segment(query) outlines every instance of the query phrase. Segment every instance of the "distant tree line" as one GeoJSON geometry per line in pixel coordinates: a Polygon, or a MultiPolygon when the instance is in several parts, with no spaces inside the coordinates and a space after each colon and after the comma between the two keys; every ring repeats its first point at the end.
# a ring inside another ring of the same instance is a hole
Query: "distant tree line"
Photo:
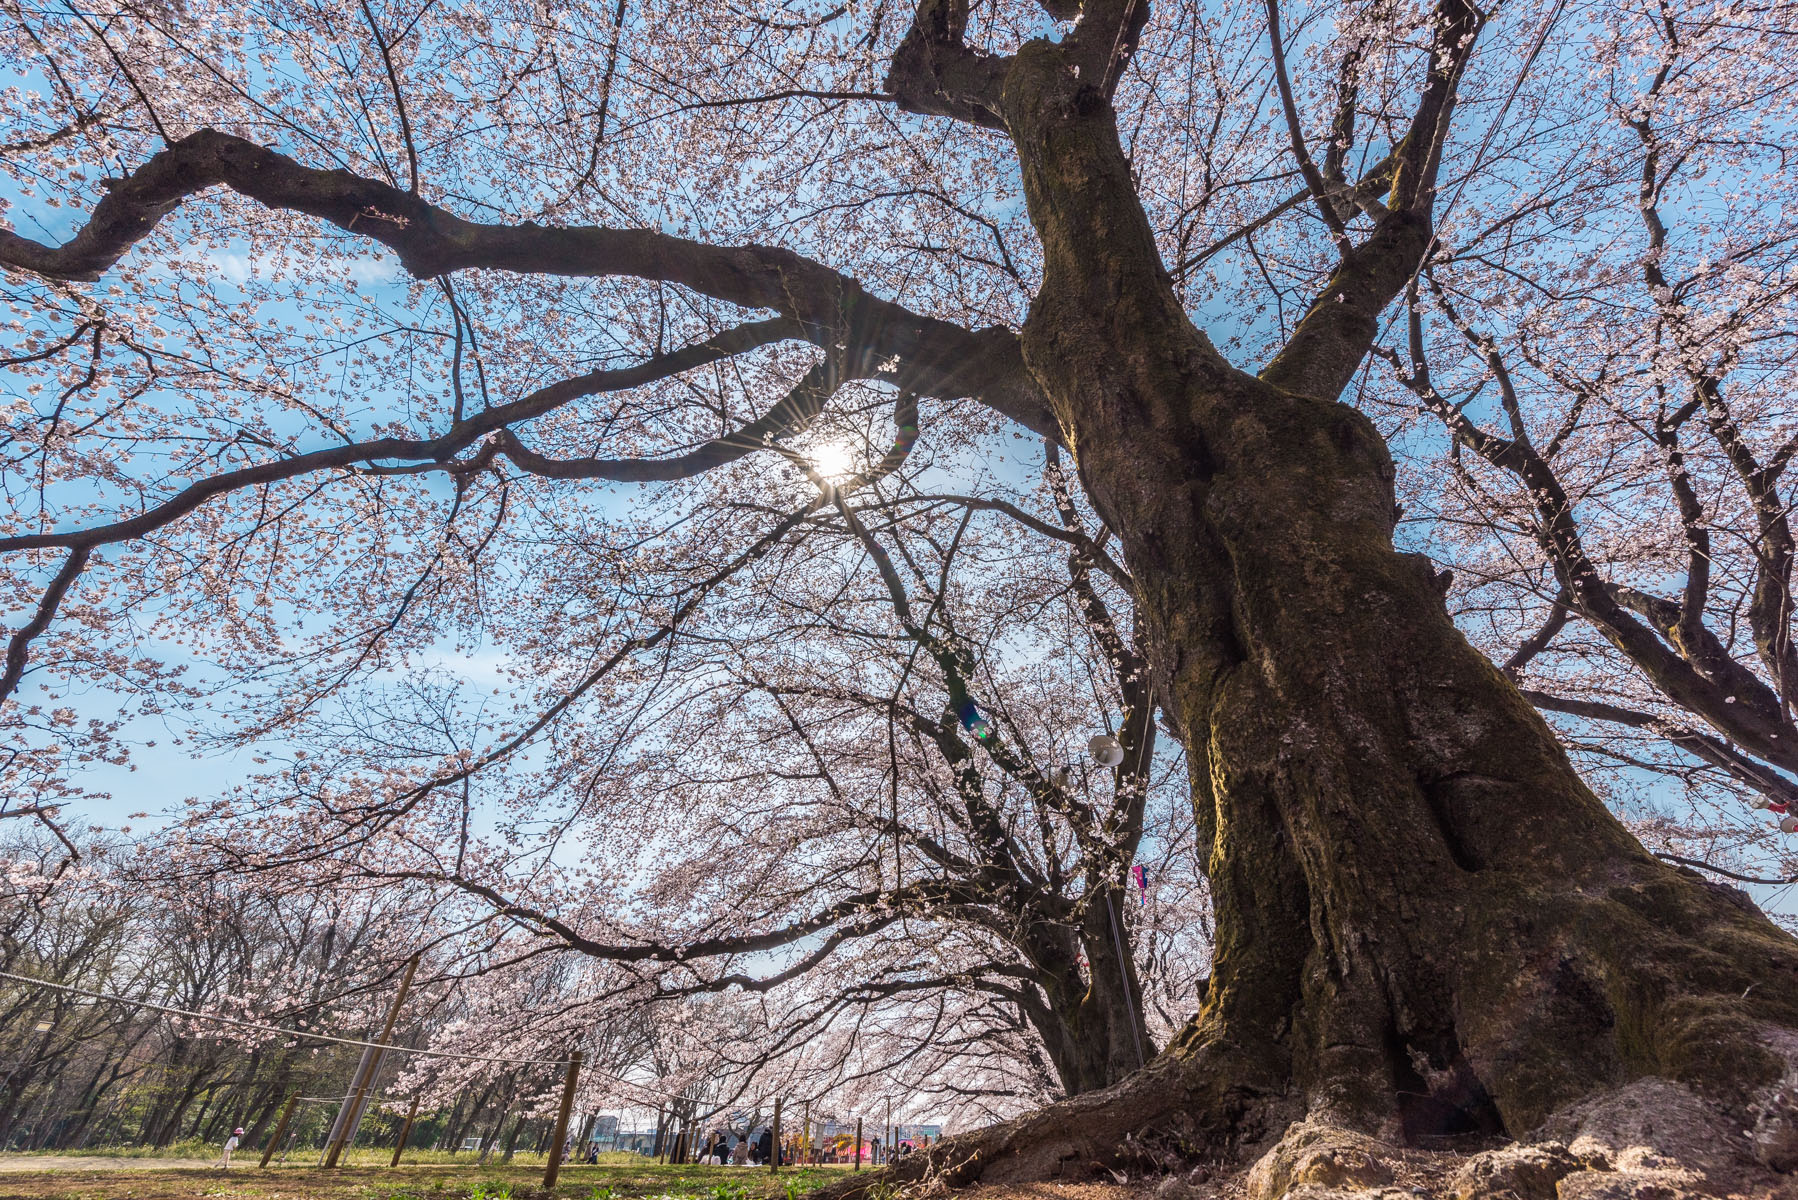
{"type": "MultiPolygon", "coordinates": [[[[85,869],[44,888],[63,847],[16,838],[0,850],[9,871],[0,919],[0,970],[140,1003],[101,1000],[58,988],[0,978],[0,1149],[76,1150],[125,1145],[164,1147],[187,1141],[219,1142],[240,1125],[250,1146],[262,1145],[290,1095],[340,1101],[360,1056],[356,1047],[285,1038],[238,1027],[176,1016],[145,1005],[225,1015],[287,1029],[358,1039],[371,1036],[395,987],[395,946],[407,922],[416,936],[417,909],[324,890],[281,895],[202,880],[167,890],[131,879],[116,846],[84,846],[85,869]]],[[[414,1145],[458,1145],[465,1132],[484,1133],[506,1100],[497,1084],[465,1095],[443,1113],[423,1112],[411,1138],[414,1145]]],[[[425,992],[396,1029],[396,1044],[421,1045],[446,1015],[440,994],[425,992]]],[[[319,1145],[337,1109],[333,1102],[299,1104],[288,1129],[296,1146],[319,1145]]],[[[404,1116],[372,1105],[362,1125],[362,1143],[391,1142],[404,1116]]],[[[389,1079],[404,1065],[395,1054],[382,1074],[389,1079]]]]}

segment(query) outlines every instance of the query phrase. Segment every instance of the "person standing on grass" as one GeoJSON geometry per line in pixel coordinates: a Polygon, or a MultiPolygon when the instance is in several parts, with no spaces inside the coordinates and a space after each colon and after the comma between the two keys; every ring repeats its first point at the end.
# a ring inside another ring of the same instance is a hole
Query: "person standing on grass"
{"type": "Polygon", "coordinates": [[[243,1128],[237,1127],[225,1141],[220,1158],[212,1165],[217,1169],[229,1169],[233,1152],[237,1147],[244,1132],[243,1128]]]}

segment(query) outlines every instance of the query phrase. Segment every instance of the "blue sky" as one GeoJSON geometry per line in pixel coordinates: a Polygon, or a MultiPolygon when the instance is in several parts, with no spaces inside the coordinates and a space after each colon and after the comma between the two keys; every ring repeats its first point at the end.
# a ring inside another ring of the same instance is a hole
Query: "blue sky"
{"type": "MultiPolygon", "coordinates": [[[[134,812],[169,813],[187,799],[213,796],[258,768],[256,749],[200,754],[196,734],[204,735],[209,713],[201,709],[198,729],[185,727],[172,718],[141,718],[128,725],[126,736],[138,745],[131,768],[97,765],[88,772],[88,787],[111,794],[88,805],[82,817],[98,824],[119,826],[134,812]]],[[[503,686],[500,655],[478,649],[471,657],[446,644],[414,665],[441,669],[487,687],[503,686]]],[[[55,221],[37,224],[50,211],[35,203],[14,206],[10,213],[29,233],[61,240],[83,212],[67,207],[55,210],[55,221]]],[[[415,307],[406,287],[390,267],[372,265],[363,281],[365,293],[390,303],[397,310],[415,307]]],[[[221,280],[242,282],[256,266],[246,250],[220,252],[213,256],[221,280]]],[[[109,717],[115,713],[114,698],[98,688],[72,693],[69,699],[84,716],[109,717]]],[[[186,665],[197,680],[216,676],[210,666],[175,648],[165,646],[166,658],[186,665]]],[[[5,81],[34,91],[44,86],[42,78],[28,77],[5,81]]],[[[284,758],[286,746],[267,746],[266,752],[284,758]]],[[[0,375],[0,392],[12,391],[4,375],[0,375]]],[[[1413,535],[1428,538],[1428,529],[1412,531],[1413,535]]]]}

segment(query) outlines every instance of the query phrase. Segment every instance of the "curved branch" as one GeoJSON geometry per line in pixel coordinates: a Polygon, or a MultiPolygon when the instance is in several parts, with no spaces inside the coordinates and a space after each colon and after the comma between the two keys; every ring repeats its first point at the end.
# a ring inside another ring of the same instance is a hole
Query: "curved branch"
{"type": "Polygon", "coordinates": [[[1563,588],[1552,601],[1549,614],[1539,628],[1524,640],[1500,668],[1503,673],[1515,683],[1526,665],[1547,648],[1566,625],[1571,615],[1570,597],[1563,588]]]}
{"type": "Polygon", "coordinates": [[[535,475],[561,479],[602,479],[625,482],[668,481],[693,477],[761,450],[808,428],[840,381],[827,363],[813,367],[792,390],[767,413],[730,434],[675,457],[664,459],[552,459],[533,452],[509,429],[500,429],[494,437],[496,448],[523,469],[535,475]]]}
{"type": "Polygon", "coordinates": [[[1036,533],[1072,546],[1092,558],[1094,564],[1128,592],[1133,586],[1133,580],[1126,570],[1100,545],[1081,530],[1059,528],[1006,501],[951,493],[931,493],[882,504],[877,507],[888,508],[900,503],[928,505],[945,504],[977,510],[999,512],[1036,533]]]}
{"type": "Polygon", "coordinates": [[[760,245],[720,247],[646,229],[483,224],[469,221],[394,186],[341,170],[318,170],[245,139],[205,128],[174,142],[125,178],[107,181],[108,192],[70,241],[55,247],[0,229],[0,264],[55,279],[97,280],[186,200],[219,184],[268,207],[310,215],[392,249],[408,272],[421,280],[473,268],[564,277],[626,276],[673,283],[742,308],[772,310],[799,323],[807,339],[828,350],[847,345],[862,358],[850,368],[898,358],[902,385],[929,396],[973,397],[1040,434],[1059,437],[1055,424],[1023,366],[1015,335],[1002,328],[970,331],[873,296],[849,277],[786,249],[760,245]]]}
{"type": "Polygon", "coordinates": [[[1777,802],[1789,805],[1798,805],[1798,785],[1737,750],[1722,739],[1674,725],[1655,715],[1604,702],[1576,700],[1528,688],[1519,690],[1524,697],[1539,709],[1590,719],[1613,722],[1651,731],[1667,739],[1670,743],[1707,763],[1724,771],[1738,781],[1777,802]]]}
{"type": "Polygon", "coordinates": [[[63,565],[47,586],[31,619],[12,636],[7,647],[4,670],[0,675],[0,705],[10,698],[20,683],[28,659],[30,643],[47,628],[69,589],[85,568],[90,552],[88,546],[77,546],[71,550],[63,565]]]}
{"type": "Polygon", "coordinates": [[[1278,0],[1264,0],[1270,47],[1270,55],[1282,109],[1287,127],[1290,147],[1320,215],[1346,257],[1350,250],[1346,227],[1337,211],[1333,198],[1320,171],[1308,151],[1294,97],[1283,42],[1278,0]]]}
{"type": "MultiPolygon", "coordinates": [[[[1466,0],[1438,0],[1432,15],[1434,32],[1427,74],[1409,132],[1395,149],[1390,209],[1364,241],[1350,247],[1339,233],[1343,259],[1280,351],[1261,373],[1261,378],[1288,391],[1333,401],[1354,377],[1377,335],[1379,313],[1408,286],[1424,263],[1434,236],[1432,212],[1438,165],[1452,119],[1458,86],[1486,18],[1466,0]]],[[[1326,188],[1316,168],[1304,155],[1302,141],[1295,141],[1295,152],[1314,192],[1326,188]]],[[[1317,198],[1328,222],[1334,216],[1333,199],[1326,191],[1317,198]]]]}
{"type": "MultiPolygon", "coordinates": [[[[489,884],[459,876],[420,871],[382,872],[383,879],[442,883],[484,901],[495,915],[513,918],[537,926],[583,954],[608,961],[627,963],[653,962],[679,964],[698,959],[770,952],[805,940],[851,918],[858,918],[845,928],[834,931],[820,950],[806,956],[806,970],[844,941],[871,934],[898,921],[912,903],[978,903],[979,896],[960,892],[943,881],[923,881],[892,890],[878,889],[851,894],[809,916],[764,933],[708,938],[677,945],[648,942],[602,942],[585,935],[564,919],[508,897],[489,884]]],[[[797,968],[781,972],[777,979],[789,978],[804,971],[797,968]]],[[[732,982],[747,986],[750,977],[735,977],[732,982]]]]}
{"type": "Polygon", "coordinates": [[[1654,851],[1656,857],[1688,867],[1707,871],[1739,881],[1752,884],[1780,886],[1798,883],[1798,876],[1780,879],[1751,876],[1729,870],[1699,859],[1694,859],[1666,852],[1654,851]]]}
{"type": "Polygon", "coordinates": [[[165,501],[131,518],[83,530],[0,538],[0,552],[52,547],[87,548],[140,537],[181,517],[213,498],[240,489],[284,481],[316,471],[351,468],[388,460],[412,460],[423,465],[412,469],[448,468],[453,456],[487,435],[543,415],[576,399],[640,385],[687,371],[740,351],[793,337],[798,325],[787,318],[738,325],[712,338],[631,367],[598,370],[547,385],[518,400],[485,410],[455,423],[445,434],[431,439],[383,438],[305,453],[223,473],[192,483],[165,501]]]}

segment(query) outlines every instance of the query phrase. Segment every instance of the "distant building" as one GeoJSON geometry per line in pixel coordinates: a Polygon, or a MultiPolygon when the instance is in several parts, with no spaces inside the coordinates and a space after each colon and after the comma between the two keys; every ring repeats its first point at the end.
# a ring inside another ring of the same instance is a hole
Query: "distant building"
{"type": "Polygon", "coordinates": [[[620,1130],[615,1135],[613,1149],[624,1151],[633,1151],[642,1155],[649,1156],[655,1154],[655,1130],[620,1130]]]}
{"type": "Polygon", "coordinates": [[[938,1124],[896,1124],[891,1127],[895,1143],[910,1141],[915,1143],[926,1137],[933,1143],[942,1137],[942,1126],[938,1124]]]}
{"type": "Polygon", "coordinates": [[[601,1152],[618,1151],[631,1151],[652,1156],[655,1152],[655,1130],[628,1130],[621,1128],[621,1118],[615,1114],[596,1114],[587,1133],[588,1140],[596,1144],[601,1152]]]}

